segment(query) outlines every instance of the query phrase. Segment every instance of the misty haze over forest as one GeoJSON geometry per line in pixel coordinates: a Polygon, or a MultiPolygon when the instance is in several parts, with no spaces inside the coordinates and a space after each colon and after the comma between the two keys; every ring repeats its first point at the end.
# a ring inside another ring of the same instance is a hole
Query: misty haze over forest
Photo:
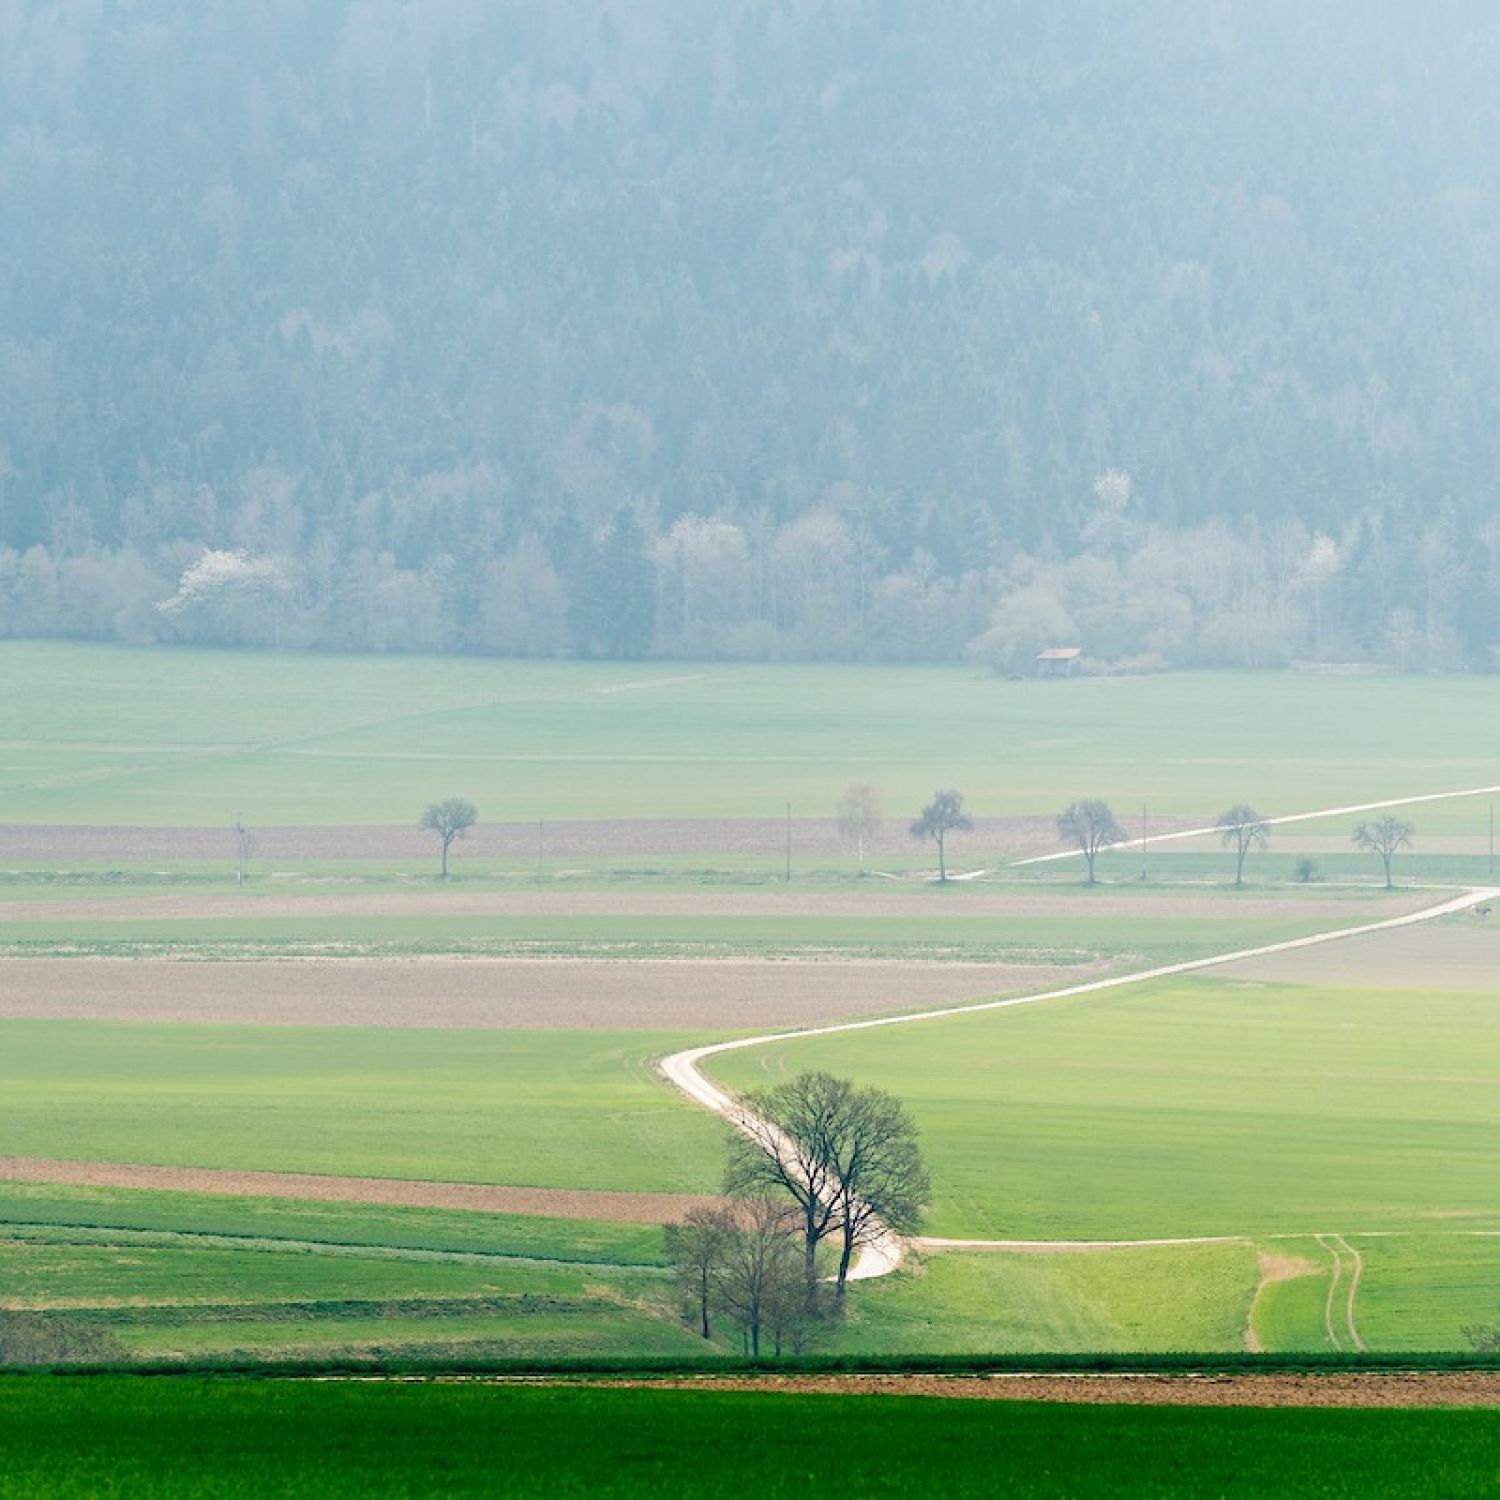
{"type": "Polygon", "coordinates": [[[1500,340],[1500,21],[1489,4],[1173,0],[910,4],[828,0],[258,3],[0,0],[0,633],[370,650],[979,661],[1016,672],[1044,645],[1082,645],[1095,668],[1376,660],[1419,671],[1500,666],[1497,363],[1500,340]]]}

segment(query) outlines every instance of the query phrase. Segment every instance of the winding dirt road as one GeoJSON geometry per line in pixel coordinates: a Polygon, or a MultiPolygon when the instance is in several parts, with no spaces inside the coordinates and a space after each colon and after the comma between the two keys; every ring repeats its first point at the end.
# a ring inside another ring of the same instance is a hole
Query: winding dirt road
{"type": "MultiPolygon", "coordinates": [[[[665,1077],[695,1103],[738,1125],[743,1116],[743,1104],[703,1074],[699,1065],[709,1057],[753,1047],[841,1033],[933,1021],[948,1017],[1035,1004],[1118,989],[1369,934],[1425,923],[1500,898],[1500,887],[1477,887],[1434,905],[1391,918],[1168,965],[1033,994],[791,1031],[783,1031],[691,1048],[665,1057],[658,1066],[665,1077]]],[[[851,1271],[850,1279],[866,1280],[893,1272],[902,1262],[903,1242],[888,1230],[868,1245],[851,1271]]],[[[929,1249],[997,1248],[996,1241],[935,1240],[924,1242],[929,1249]]],[[[1351,1295],[1350,1334],[1358,1340],[1353,1329],[1351,1295]]]]}

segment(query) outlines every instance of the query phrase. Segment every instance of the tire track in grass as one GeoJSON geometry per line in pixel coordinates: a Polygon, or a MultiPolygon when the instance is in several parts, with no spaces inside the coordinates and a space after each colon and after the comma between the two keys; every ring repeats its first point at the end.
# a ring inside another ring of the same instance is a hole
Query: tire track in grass
{"type": "Polygon", "coordinates": [[[1324,1319],[1325,1333],[1331,1349],[1335,1352],[1343,1352],[1335,1325],[1334,1308],[1338,1288],[1343,1275],[1343,1261],[1337,1246],[1331,1241],[1338,1238],[1320,1235],[1315,1236],[1317,1244],[1329,1253],[1332,1261],[1332,1271],[1325,1300],[1324,1319]]]}
{"type": "Polygon", "coordinates": [[[1355,1311],[1357,1294],[1363,1272],[1363,1260],[1361,1255],[1343,1235],[1331,1236],[1339,1247],[1348,1254],[1351,1260],[1351,1271],[1345,1306],[1345,1319],[1349,1338],[1355,1350],[1366,1353],[1368,1347],[1358,1331],[1355,1311]]]}

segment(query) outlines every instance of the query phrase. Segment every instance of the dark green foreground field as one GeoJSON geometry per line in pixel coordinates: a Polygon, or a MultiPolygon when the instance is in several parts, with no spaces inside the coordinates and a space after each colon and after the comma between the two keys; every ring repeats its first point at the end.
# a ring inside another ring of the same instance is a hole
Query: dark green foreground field
{"type": "Polygon", "coordinates": [[[1472,1496],[1500,1492],[1500,1412],[1484,1410],[1340,1410],[1081,1406],[883,1396],[402,1384],[27,1377],[0,1382],[0,1496],[302,1495],[673,1496],[1031,1496],[1114,1495],[1472,1496]]]}

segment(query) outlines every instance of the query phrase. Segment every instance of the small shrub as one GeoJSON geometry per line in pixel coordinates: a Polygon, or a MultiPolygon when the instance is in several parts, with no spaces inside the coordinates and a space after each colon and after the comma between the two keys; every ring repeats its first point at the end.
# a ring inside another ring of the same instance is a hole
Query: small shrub
{"type": "Polygon", "coordinates": [[[1500,1324],[1472,1324],[1463,1326],[1461,1333],[1472,1349],[1480,1353],[1500,1353],[1500,1324]]]}
{"type": "Polygon", "coordinates": [[[1317,861],[1305,856],[1298,859],[1294,868],[1295,879],[1301,883],[1309,883],[1319,880],[1321,873],[1317,861]]]}

